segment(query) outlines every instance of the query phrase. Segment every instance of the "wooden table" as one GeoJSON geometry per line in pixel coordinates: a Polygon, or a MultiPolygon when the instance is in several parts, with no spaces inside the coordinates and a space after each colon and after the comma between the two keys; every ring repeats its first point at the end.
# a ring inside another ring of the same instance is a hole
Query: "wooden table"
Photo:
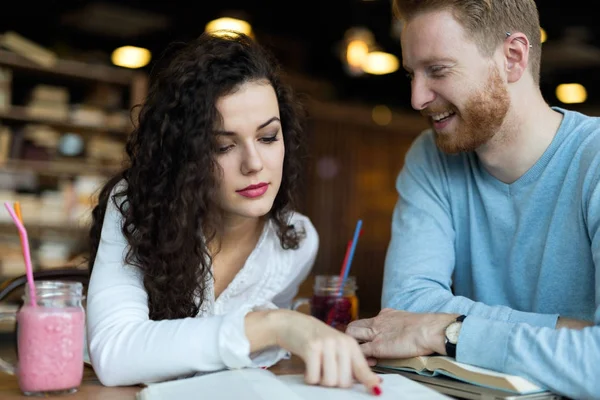
{"type": "MultiPolygon", "coordinates": [[[[99,382],[91,368],[86,366],[84,370],[84,375],[82,384],[77,392],[69,395],[57,396],[56,399],[71,399],[76,400],[80,399],[95,400],[134,400],[135,396],[142,388],[141,386],[113,387],[105,387],[99,382]]],[[[32,399],[32,397],[24,396],[20,391],[16,377],[6,374],[0,372],[0,399],[4,400],[23,399],[32,399]]],[[[269,370],[279,375],[304,373],[304,362],[299,358],[294,356],[290,359],[281,361],[269,370]]]]}

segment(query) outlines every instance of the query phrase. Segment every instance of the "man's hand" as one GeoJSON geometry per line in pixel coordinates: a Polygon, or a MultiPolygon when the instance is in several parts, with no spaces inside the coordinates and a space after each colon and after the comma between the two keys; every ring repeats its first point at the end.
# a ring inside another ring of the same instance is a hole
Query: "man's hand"
{"type": "MultiPolygon", "coordinates": [[[[355,321],[349,324],[346,333],[362,343],[361,348],[365,356],[369,358],[405,358],[430,354],[434,353],[445,354],[445,329],[459,314],[429,314],[413,313],[390,309],[383,309],[376,317],[355,321]]],[[[372,359],[369,364],[373,364],[372,359]]]]}
{"type": "Polygon", "coordinates": [[[595,325],[592,322],[588,321],[574,319],[562,317],[559,317],[556,325],[556,329],[564,328],[575,329],[582,329],[586,327],[593,326],[595,325]]]}

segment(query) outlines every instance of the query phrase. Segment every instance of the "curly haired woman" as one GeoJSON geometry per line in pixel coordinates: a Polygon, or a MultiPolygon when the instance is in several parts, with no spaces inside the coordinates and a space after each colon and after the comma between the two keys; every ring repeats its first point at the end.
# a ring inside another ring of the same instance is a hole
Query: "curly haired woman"
{"type": "Polygon", "coordinates": [[[186,45],[157,76],[140,111],[138,124],[127,144],[128,165],[102,188],[92,217],[90,270],[91,277],[87,295],[87,334],[92,364],[101,382],[106,386],[140,384],[230,368],[269,367],[293,352],[305,361],[307,383],[348,388],[355,378],[377,394],[380,378],[370,370],[355,340],[312,317],[287,309],[301,284],[312,268],[320,240],[308,217],[294,211],[293,195],[301,172],[302,133],[298,107],[289,88],[281,82],[278,64],[264,48],[248,37],[233,33],[223,36],[204,34],[186,45]]]}

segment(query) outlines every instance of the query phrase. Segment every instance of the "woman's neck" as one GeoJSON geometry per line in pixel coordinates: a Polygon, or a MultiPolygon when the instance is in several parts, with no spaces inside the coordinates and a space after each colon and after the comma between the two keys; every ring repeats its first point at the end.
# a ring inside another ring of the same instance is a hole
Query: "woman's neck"
{"type": "Polygon", "coordinates": [[[258,241],[268,217],[260,218],[251,218],[229,217],[226,216],[222,218],[223,224],[219,235],[214,239],[215,245],[213,248],[212,242],[209,246],[211,253],[215,254],[215,251],[226,251],[233,248],[244,248],[248,246],[254,247],[258,241]]]}

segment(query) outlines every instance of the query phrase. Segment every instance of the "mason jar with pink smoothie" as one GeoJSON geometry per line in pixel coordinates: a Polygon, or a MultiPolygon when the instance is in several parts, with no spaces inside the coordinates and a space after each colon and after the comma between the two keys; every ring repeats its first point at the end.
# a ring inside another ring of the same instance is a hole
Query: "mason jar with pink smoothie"
{"type": "Polygon", "coordinates": [[[18,361],[16,367],[0,359],[0,369],[5,372],[16,375],[22,392],[26,395],[48,396],[76,392],[81,383],[84,365],[83,357],[84,353],[85,313],[82,305],[83,295],[83,285],[78,282],[56,281],[35,281],[35,303],[31,304],[30,287],[26,286],[22,305],[16,314],[6,313],[0,314],[0,319],[17,318],[17,347],[18,361]]]}

